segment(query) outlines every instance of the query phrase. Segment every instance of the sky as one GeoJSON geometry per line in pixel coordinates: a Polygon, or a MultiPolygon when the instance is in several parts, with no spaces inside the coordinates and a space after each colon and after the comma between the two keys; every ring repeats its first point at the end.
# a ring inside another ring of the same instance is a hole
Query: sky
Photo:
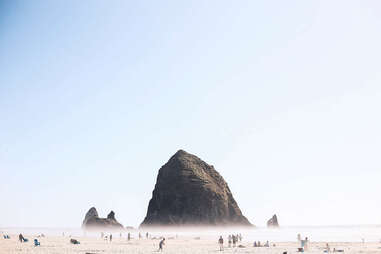
{"type": "Polygon", "coordinates": [[[179,149],[183,149],[214,165],[227,182],[244,215],[255,225],[262,226],[276,212],[281,225],[332,225],[381,224],[380,186],[381,172],[381,32],[381,4],[378,0],[292,1],[73,1],[1,1],[0,8],[0,227],[80,227],[85,214],[94,205],[102,217],[113,209],[118,220],[126,226],[138,226],[144,219],[159,168],[179,149]]]}

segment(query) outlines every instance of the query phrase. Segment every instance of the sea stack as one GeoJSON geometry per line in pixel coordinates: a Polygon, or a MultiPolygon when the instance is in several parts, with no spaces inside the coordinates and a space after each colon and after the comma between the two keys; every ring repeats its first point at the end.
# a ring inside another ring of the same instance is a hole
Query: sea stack
{"type": "Polygon", "coordinates": [[[271,219],[270,218],[267,222],[267,227],[279,227],[278,219],[277,218],[276,214],[274,214],[271,219]]]}
{"type": "Polygon", "coordinates": [[[97,211],[95,207],[92,207],[86,214],[84,221],[83,219],[82,228],[83,228],[87,230],[106,229],[110,230],[114,230],[123,229],[123,225],[120,224],[115,218],[115,214],[112,210],[108,215],[107,218],[100,218],[97,211]]]}
{"type": "Polygon", "coordinates": [[[182,150],[178,150],[169,160],[165,165],[161,167],[158,173],[156,184],[148,208],[147,214],[140,227],[169,226],[253,226],[242,213],[233,196],[227,184],[223,178],[214,168],[197,157],[182,150]]]}

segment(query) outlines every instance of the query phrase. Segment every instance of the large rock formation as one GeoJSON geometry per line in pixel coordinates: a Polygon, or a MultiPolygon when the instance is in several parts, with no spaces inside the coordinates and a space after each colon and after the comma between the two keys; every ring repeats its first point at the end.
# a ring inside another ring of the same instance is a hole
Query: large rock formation
{"type": "Polygon", "coordinates": [[[276,214],[274,214],[271,219],[270,218],[267,222],[267,227],[279,227],[278,219],[277,218],[276,214]]]}
{"type": "Polygon", "coordinates": [[[92,207],[86,214],[85,218],[82,224],[82,228],[89,230],[94,229],[106,229],[110,230],[117,229],[123,229],[123,225],[120,224],[115,218],[115,214],[112,210],[108,215],[107,218],[100,218],[97,211],[95,207],[92,207]]]}
{"type": "Polygon", "coordinates": [[[252,226],[245,216],[243,216],[241,211],[233,197],[231,192],[227,184],[221,175],[215,170],[213,166],[209,165],[197,157],[182,150],[180,150],[170,158],[170,159],[159,171],[154,191],[148,207],[147,214],[140,227],[149,226],[180,226],[184,225],[191,226],[195,225],[216,226],[252,226]]]}

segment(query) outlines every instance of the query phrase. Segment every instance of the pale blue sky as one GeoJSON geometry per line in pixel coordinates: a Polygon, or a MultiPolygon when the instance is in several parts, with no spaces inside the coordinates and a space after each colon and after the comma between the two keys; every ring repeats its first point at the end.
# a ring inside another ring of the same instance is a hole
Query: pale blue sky
{"type": "Polygon", "coordinates": [[[0,1],[0,226],[80,226],[85,212],[92,206],[96,206],[103,217],[113,208],[122,224],[136,226],[143,220],[159,168],[180,148],[197,155],[214,166],[226,179],[243,212],[253,224],[262,225],[276,212],[282,225],[381,224],[381,213],[379,180],[381,176],[381,70],[381,3],[377,1],[142,1],[89,1],[0,1]]]}

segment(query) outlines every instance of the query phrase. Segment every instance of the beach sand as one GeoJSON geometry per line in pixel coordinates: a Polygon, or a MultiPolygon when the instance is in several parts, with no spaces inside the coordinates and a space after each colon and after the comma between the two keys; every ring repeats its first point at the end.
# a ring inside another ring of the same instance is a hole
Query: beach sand
{"type": "MultiPolygon", "coordinates": [[[[115,235],[112,242],[106,241],[100,238],[90,237],[74,237],[81,243],[77,245],[70,244],[70,236],[49,236],[38,238],[42,246],[34,247],[33,242],[35,236],[29,235],[23,236],[29,239],[29,242],[23,243],[19,243],[17,235],[10,235],[12,239],[0,239],[0,254],[32,254],[36,253],[47,254],[53,254],[104,253],[116,254],[125,253],[158,253],[158,249],[159,239],[132,239],[129,241],[124,237],[119,239],[119,235],[115,235]]],[[[224,251],[219,251],[219,247],[217,243],[217,239],[196,239],[191,237],[179,236],[178,238],[174,237],[167,238],[163,253],[174,254],[190,254],[213,253],[255,253],[280,254],[286,251],[289,253],[297,253],[297,248],[301,246],[296,242],[270,242],[276,246],[266,247],[253,247],[253,243],[245,241],[238,243],[247,247],[243,248],[228,248],[226,243],[224,251]]],[[[381,243],[373,242],[368,242],[362,243],[356,242],[332,242],[328,244],[333,248],[344,250],[344,253],[381,253],[381,243]]],[[[309,249],[306,253],[323,253],[327,242],[310,242],[309,249]]]]}

